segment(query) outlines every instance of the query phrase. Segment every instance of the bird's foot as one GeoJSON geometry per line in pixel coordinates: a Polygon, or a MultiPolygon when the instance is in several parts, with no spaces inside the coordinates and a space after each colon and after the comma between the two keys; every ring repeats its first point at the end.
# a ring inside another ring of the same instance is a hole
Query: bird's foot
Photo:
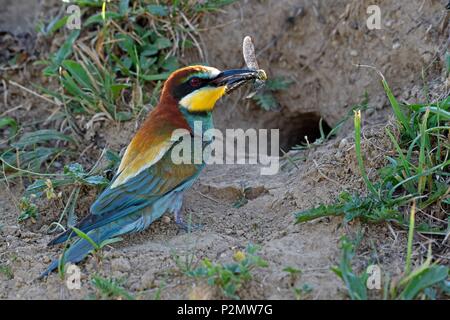
{"type": "Polygon", "coordinates": [[[190,221],[189,222],[185,222],[181,215],[182,214],[176,214],[175,217],[175,221],[179,228],[189,233],[195,231],[202,229],[204,225],[202,224],[195,224],[190,221]]]}
{"type": "Polygon", "coordinates": [[[204,225],[202,224],[194,224],[190,223],[180,222],[181,223],[177,223],[178,227],[188,233],[202,229],[204,225]]]}

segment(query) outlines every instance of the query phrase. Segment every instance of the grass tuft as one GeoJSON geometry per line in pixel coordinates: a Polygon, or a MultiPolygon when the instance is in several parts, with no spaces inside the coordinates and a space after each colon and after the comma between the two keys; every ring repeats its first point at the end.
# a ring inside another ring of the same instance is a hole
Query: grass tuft
{"type": "Polygon", "coordinates": [[[352,269],[351,262],[355,254],[355,246],[362,239],[357,239],[355,243],[350,241],[344,236],[341,240],[341,250],[342,254],[339,266],[333,267],[332,270],[344,283],[347,289],[348,294],[352,300],[367,300],[367,289],[366,284],[368,277],[367,273],[365,272],[358,276],[352,269]]]}
{"type": "MultiPolygon", "coordinates": [[[[399,105],[385,85],[395,115],[399,124],[397,136],[387,128],[386,133],[393,145],[395,156],[387,156],[388,164],[379,169],[379,180],[375,182],[370,182],[365,169],[361,141],[361,115],[357,110],[354,117],[355,129],[355,146],[356,156],[361,175],[369,192],[368,196],[352,195],[346,192],[342,193],[336,203],[329,205],[323,205],[296,213],[297,223],[325,216],[339,216],[344,215],[347,221],[358,217],[372,222],[393,221],[407,229],[408,223],[403,213],[410,205],[411,201],[417,201],[417,209],[424,210],[432,207],[440,206],[445,212],[450,210],[449,202],[450,190],[448,186],[450,177],[448,170],[450,162],[450,145],[448,141],[448,133],[450,128],[447,114],[450,109],[450,96],[431,104],[418,104],[406,106],[409,111],[407,120],[403,119],[404,113],[398,114],[399,105]]],[[[417,226],[417,231],[443,235],[447,232],[448,224],[436,223],[431,224],[425,221],[417,226]]]]}
{"type": "Polygon", "coordinates": [[[97,291],[98,295],[101,299],[134,300],[136,298],[122,287],[123,282],[115,279],[108,279],[97,275],[93,275],[91,282],[94,287],[97,291]]]}
{"type": "Polygon", "coordinates": [[[208,285],[218,287],[226,298],[239,299],[239,295],[237,293],[242,286],[253,278],[252,272],[256,267],[263,268],[268,266],[267,262],[260,257],[256,255],[257,247],[255,246],[249,245],[245,252],[240,251],[236,252],[233,258],[235,262],[230,264],[221,264],[215,263],[206,258],[200,262],[201,266],[189,271],[185,272],[189,277],[206,279],[208,285]]]}

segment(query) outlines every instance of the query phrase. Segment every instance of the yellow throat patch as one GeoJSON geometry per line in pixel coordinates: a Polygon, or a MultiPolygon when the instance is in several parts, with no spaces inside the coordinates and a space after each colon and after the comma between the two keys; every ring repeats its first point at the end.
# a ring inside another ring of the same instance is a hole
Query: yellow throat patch
{"type": "Polygon", "coordinates": [[[211,111],[214,107],[216,102],[225,94],[226,86],[221,86],[219,87],[205,87],[200,89],[193,92],[181,99],[180,104],[191,112],[206,112],[211,111]]]}

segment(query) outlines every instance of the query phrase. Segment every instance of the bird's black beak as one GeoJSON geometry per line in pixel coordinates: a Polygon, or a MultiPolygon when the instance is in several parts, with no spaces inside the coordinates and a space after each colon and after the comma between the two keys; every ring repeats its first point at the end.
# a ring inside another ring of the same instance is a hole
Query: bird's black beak
{"type": "Polygon", "coordinates": [[[238,88],[250,80],[254,80],[258,78],[258,71],[254,70],[246,69],[233,69],[227,70],[222,72],[215,78],[210,82],[217,86],[226,86],[226,94],[238,88]]]}

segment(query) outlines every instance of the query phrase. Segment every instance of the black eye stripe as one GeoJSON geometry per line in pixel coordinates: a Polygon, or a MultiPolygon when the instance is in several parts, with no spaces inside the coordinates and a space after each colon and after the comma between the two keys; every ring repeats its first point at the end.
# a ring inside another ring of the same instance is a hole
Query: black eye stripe
{"type": "Polygon", "coordinates": [[[189,79],[178,85],[173,89],[172,94],[176,99],[181,99],[186,96],[192,92],[208,85],[210,79],[206,79],[194,76],[189,79]]]}

